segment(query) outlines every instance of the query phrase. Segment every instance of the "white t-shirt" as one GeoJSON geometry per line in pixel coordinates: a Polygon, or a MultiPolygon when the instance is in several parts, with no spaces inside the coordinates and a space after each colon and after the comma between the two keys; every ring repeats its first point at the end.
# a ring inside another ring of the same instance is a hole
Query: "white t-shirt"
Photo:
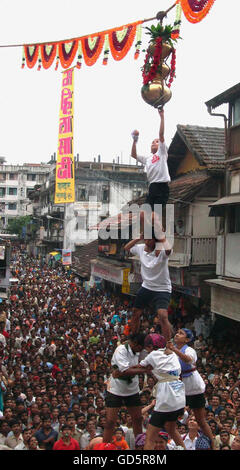
{"type": "MultiPolygon", "coordinates": [[[[183,377],[182,379],[185,385],[186,396],[190,396],[204,393],[205,391],[205,383],[198,371],[196,370],[197,371],[193,371],[191,375],[187,377],[183,377]]],[[[196,351],[192,348],[191,347],[187,347],[184,352],[184,354],[192,358],[191,363],[190,363],[192,367],[195,367],[197,360],[197,355],[196,351]]]]}
{"type": "Polygon", "coordinates": [[[154,411],[161,412],[169,412],[176,411],[185,407],[186,403],[185,392],[185,388],[183,383],[179,378],[181,370],[177,355],[174,353],[167,355],[165,354],[164,349],[159,349],[155,351],[152,351],[145,359],[140,362],[140,365],[144,366],[151,365],[153,368],[152,372],[158,380],[156,400],[154,411]],[[176,380],[171,381],[175,376],[176,380]]]}
{"type": "Polygon", "coordinates": [[[169,182],[171,181],[169,173],[167,161],[168,157],[168,150],[165,142],[159,142],[159,146],[157,152],[148,157],[141,156],[137,156],[137,160],[144,164],[146,169],[147,177],[149,183],[164,182],[169,182]]]}
{"type": "MultiPolygon", "coordinates": [[[[139,353],[134,354],[129,344],[128,343],[128,348],[124,345],[118,346],[114,352],[111,363],[112,366],[116,365],[121,372],[125,371],[129,368],[138,364],[139,360],[139,353]]],[[[139,393],[140,389],[139,388],[139,381],[138,376],[131,377],[131,384],[124,380],[115,379],[111,376],[109,381],[109,385],[108,390],[111,394],[122,396],[130,396],[139,393]]]]}
{"type": "Polygon", "coordinates": [[[154,291],[162,291],[172,293],[172,288],[168,266],[168,257],[165,252],[165,250],[161,251],[157,258],[155,254],[155,250],[150,253],[144,251],[145,244],[138,244],[130,249],[131,254],[139,256],[141,264],[142,287],[154,291]]]}

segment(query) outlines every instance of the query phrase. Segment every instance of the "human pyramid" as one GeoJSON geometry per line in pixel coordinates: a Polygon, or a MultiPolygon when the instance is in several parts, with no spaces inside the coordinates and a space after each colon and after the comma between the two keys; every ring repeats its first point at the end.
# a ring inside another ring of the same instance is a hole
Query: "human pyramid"
{"type": "Polygon", "coordinates": [[[138,255],[141,265],[142,285],[136,296],[130,326],[130,334],[127,342],[117,347],[112,357],[112,373],[109,381],[106,402],[107,411],[103,439],[104,443],[111,443],[119,409],[125,405],[132,418],[133,430],[139,448],[147,450],[154,450],[158,436],[164,439],[171,437],[178,449],[185,449],[184,441],[177,429],[177,421],[184,413],[184,409],[186,405],[192,409],[208,448],[214,449],[214,439],[210,428],[205,418],[205,384],[201,376],[196,369],[197,354],[193,348],[189,346],[194,337],[189,329],[181,328],[172,339],[172,328],[168,318],[168,308],[171,296],[172,287],[168,267],[168,259],[171,252],[171,247],[166,238],[159,218],[154,208],[159,204],[165,209],[168,199],[169,192],[168,183],[170,179],[167,161],[168,156],[167,149],[164,139],[164,111],[159,109],[160,121],[159,138],[153,141],[151,147],[151,155],[147,157],[138,156],[136,146],[140,132],[135,130],[132,134],[133,141],[131,156],[145,165],[149,186],[149,192],[147,196],[146,203],[150,204],[152,211],[152,219],[145,222],[154,226],[155,231],[152,230],[152,238],[145,238],[142,229],[144,225],[144,219],[148,216],[142,212],[140,221],[141,233],[140,237],[126,244],[125,249],[130,255],[138,255]],[[142,430],[142,418],[138,376],[143,374],[152,375],[157,379],[155,403],[145,434],[142,430]],[[151,306],[155,309],[157,325],[153,333],[145,335],[141,328],[141,318],[144,308],[151,306]],[[157,231],[158,238],[154,236],[157,231]]]}

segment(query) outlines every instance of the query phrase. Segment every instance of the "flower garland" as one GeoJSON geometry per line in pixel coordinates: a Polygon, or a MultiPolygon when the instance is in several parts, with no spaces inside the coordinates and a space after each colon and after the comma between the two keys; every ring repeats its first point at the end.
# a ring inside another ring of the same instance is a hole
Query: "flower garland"
{"type": "Polygon", "coordinates": [[[175,28],[172,33],[171,36],[172,39],[178,39],[179,37],[181,22],[182,9],[180,1],[179,0],[177,1],[176,10],[176,15],[174,23],[174,28],[175,28]]]}
{"type": "Polygon", "coordinates": [[[83,36],[72,40],[56,42],[46,44],[24,45],[22,56],[22,69],[26,65],[30,68],[34,67],[38,60],[38,71],[43,66],[44,70],[50,68],[56,58],[55,70],[58,70],[59,62],[64,69],[70,68],[77,53],[77,62],[76,67],[81,69],[82,59],[83,56],[86,65],[91,66],[98,60],[104,46],[104,52],[103,65],[107,64],[110,51],[115,60],[120,60],[124,58],[132,46],[136,35],[136,39],[134,59],[137,59],[140,53],[141,39],[141,27],[143,20],[134,23],[111,29],[102,32],[87,36],[83,36]]]}
{"type": "Polygon", "coordinates": [[[82,44],[82,46],[83,54],[86,65],[91,66],[96,62],[99,57],[99,56],[102,51],[104,43],[104,35],[102,34],[103,35],[96,36],[92,38],[89,37],[81,40],[82,44]]]}
{"type": "Polygon", "coordinates": [[[158,66],[159,66],[162,54],[162,39],[161,37],[157,38],[154,53],[152,57],[148,51],[145,58],[145,60],[144,65],[142,71],[143,80],[143,84],[146,85],[155,78],[157,72],[158,66]],[[152,63],[150,63],[150,58],[152,58],[152,63]]]}
{"type": "Polygon", "coordinates": [[[59,56],[62,67],[66,69],[70,67],[73,61],[78,49],[78,42],[79,41],[75,40],[74,41],[70,41],[64,42],[59,43],[58,52],[59,50],[59,56]]]}
{"type": "Polygon", "coordinates": [[[135,46],[135,50],[134,59],[137,60],[139,56],[140,52],[140,48],[142,43],[141,39],[142,35],[142,24],[139,24],[137,27],[136,42],[135,46]]]}
{"type": "Polygon", "coordinates": [[[180,0],[181,4],[184,14],[188,21],[192,23],[196,23],[201,21],[209,12],[215,0],[180,0]]]}
{"type": "Polygon", "coordinates": [[[169,81],[167,84],[168,87],[170,88],[175,76],[177,75],[175,75],[176,69],[176,51],[177,50],[173,49],[172,54],[171,63],[171,67],[169,81]]]}
{"type": "Polygon", "coordinates": [[[36,64],[38,59],[39,49],[39,45],[35,45],[37,46],[24,46],[24,55],[28,68],[33,68],[36,64]]]}
{"type": "Polygon", "coordinates": [[[113,31],[109,33],[109,40],[110,48],[113,58],[117,61],[121,60],[125,57],[132,45],[135,37],[136,31],[136,24],[131,24],[133,25],[127,25],[127,26],[113,31]],[[119,39],[119,37],[122,32],[123,39],[119,39]]]}
{"type": "Polygon", "coordinates": [[[56,56],[57,49],[57,45],[55,44],[49,45],[41,45],[40,47],[42,63],[44,69],[48,69],[52,64],[56,56]]]}

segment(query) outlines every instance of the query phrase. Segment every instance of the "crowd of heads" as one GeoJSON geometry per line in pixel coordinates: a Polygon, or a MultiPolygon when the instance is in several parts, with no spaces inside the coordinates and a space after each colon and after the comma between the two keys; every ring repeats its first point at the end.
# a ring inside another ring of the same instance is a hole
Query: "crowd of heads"
{"type": "MultiPolygon", "coordinates": [[[[42,263],[16,248],[12,253],[12,273],[18,280],[11,288],[9,299],[1,303],[0,318],[0,449],[52,449],[54,444],[70,429],[71,436],[78,441],[80,449],[93,449],[92,440],[102,438],[106,417],[105,397],[111,370],[111,360],[113,352],[118,345],[126,341],[129,332],[128,323],[132,313],[133,301],[128,297],[101,289],[86,290],[78,277],[70,271],[65,272],[60,264],[54,267],[42,263]]],[[[198,349],[198,369],[206,384],[206,408],[207,420],[222,450],[229,450],[239,446],[240,418],[240,356],[238,344],[205,337],[191,338],[198,349]]],[[[131,418],[124,406],[119,412],[114,437],[114,445],[118,448],[126,444],[132,450],[135,446],[131,418]]],[[[154,404],[153,392],[156,381],[153,376],[139,375],[143,421],[143,438],[154,404]]],[[[173,329],[186,326],[194,332],[194,315],[180,317],[173,308],[172,313],[173,329]]],[[[145,333],[154,335],[159,330],[150,314],[143,316],[142,328],[145,333]]],[[[179,417],[178,427],[181,434],[188,434],[191,412],[187,407],[183,416],[179,417]]],[[[170,444],[163,429],[156,443],[156,450],[170,444]]]]}

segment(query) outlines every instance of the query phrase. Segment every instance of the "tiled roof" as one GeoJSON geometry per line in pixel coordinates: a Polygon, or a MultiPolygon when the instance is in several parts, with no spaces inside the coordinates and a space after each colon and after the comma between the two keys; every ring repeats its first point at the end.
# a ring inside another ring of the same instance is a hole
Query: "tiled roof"
{"type": "Polygon", "coordinates": [[[191,201],[203,186],[207,184],[211,180],[211,176],[204,171],[200,171],[196,172],[193,172],[180,176],[172,181],[169,185],[170,192],[169,193],[169,203],[173,203],[178,201],[191,201]]]}
{"type": "Polygon", "coordinates": [[[91,265],[90,263],[91,259],[96,258],[98,253],[98,240],[95,240],[87,244],[81,246],[77,248],[77,251],[73,252],[72,256],[73,258],[72,267],[77,273],[83,277],[90,277],[91,269],[91,265]]]}
{"type": "MultiPolygon", "coordinates": [[[[206,127],[187,125],[177,125],[177,133],[184,142],[188,148],[193,154],[199,162],[201,164],[205,164],[209,170],[214,168],[219,169],[224,169],[225,153],[225,132],[223,128],[206,127]]],[[[174,138],[173,141],[169,148],[169,154],[174,150],[174,138]]]]}

